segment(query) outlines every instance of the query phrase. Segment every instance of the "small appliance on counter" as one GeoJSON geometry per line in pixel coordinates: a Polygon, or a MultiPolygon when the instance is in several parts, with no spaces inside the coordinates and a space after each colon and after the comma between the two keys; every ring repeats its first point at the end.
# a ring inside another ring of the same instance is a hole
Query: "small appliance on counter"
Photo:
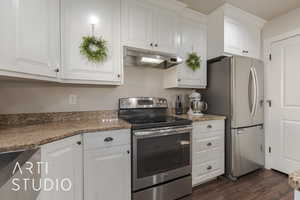
{"type": "Polygon", "coordinates": [[[197,92],[193,92],[190,96],[190,110],[189,108],[188,114],[192,116],[202,116],[204,115],[203,112],[207,111],[208,107],[208,104],[206,102],[202,101],[201,94],[197,92]]]}

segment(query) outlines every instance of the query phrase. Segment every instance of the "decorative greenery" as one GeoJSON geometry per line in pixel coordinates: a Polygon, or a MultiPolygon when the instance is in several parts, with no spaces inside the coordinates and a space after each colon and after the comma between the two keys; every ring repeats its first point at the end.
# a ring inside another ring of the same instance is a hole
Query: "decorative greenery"
{"type": "Polygon", "coordinates": [[[186,61],[187,66],[193,70],[194,71],[200,68],[201,66],[201,57],[196,54],[198,53],[193,52],[188,54],[188,59],[186,61]]]}
{"type": "Polygon", "coordinates": [[[107,41],[106,41],[100,37],[98,38],[94,36],[85,36],[87,37],[83,37],[83,41],[80,46],[80,51],[82,55],[86,56],[89,61],[92,62],[102,62],[107,59],[108,54],[107,41]]]}

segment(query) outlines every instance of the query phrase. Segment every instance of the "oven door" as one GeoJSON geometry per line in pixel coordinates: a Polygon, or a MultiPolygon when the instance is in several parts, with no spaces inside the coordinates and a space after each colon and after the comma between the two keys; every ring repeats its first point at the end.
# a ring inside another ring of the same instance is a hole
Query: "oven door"
{"type": "Polygon", "coordinates": [[[132,145],[133,151],[133,191],[139,190],[145,188],[161,183],[191,174],[191,136],[192,126],[184,126],[182,127],[175,127],[152,129],[139,130],[133,131],[133,141],[132,145]]]}

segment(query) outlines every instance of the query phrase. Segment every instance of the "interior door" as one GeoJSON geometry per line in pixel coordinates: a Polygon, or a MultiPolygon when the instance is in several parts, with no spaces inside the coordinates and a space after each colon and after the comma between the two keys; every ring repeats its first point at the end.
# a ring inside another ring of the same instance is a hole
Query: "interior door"
{"type": "Polygon", "coordinates": [[[269,94],[268,98],[272,99],[272,106],[268,109],[270,122],[269,127],[270,140],[272,149],[271,156],[271,168],[287,173],[290,173],[300,168],[300,147],[299,143],[300,139],[300,94],[299,89],[300,81],[299,77],[300,71],[299,63],[300,41],[300,36],[296,36],[291,38],[277,42],[272,44],[271,49],[272,60],[270,64],[270,70],[268,78],[268,84],[269,94]]]}

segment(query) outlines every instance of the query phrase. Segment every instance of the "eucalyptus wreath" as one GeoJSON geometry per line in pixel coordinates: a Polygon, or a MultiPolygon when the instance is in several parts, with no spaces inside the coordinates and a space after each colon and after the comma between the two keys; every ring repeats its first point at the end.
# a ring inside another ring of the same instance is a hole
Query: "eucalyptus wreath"
{"type": "Polygon", "coordinates": [[[194,72],[197,68],[198,70],[201,66],[201,57],[196,54],[198,53],[193,52],[191,53],[190,54],[189,52],[188,57],[186,61],[187,66],[193,70],[194,72]]]}
{"type": "Polygon", "coordinates": [[[83,37],[83,40],[80,46],[80,51],[82,55],[86,56],[89,61],[92,62],[102,62],[107,59],[108,54],[107,41],[105,40],[101,37],[98,38],[94,36],[85,36],[87,37],[83,37]]]}

